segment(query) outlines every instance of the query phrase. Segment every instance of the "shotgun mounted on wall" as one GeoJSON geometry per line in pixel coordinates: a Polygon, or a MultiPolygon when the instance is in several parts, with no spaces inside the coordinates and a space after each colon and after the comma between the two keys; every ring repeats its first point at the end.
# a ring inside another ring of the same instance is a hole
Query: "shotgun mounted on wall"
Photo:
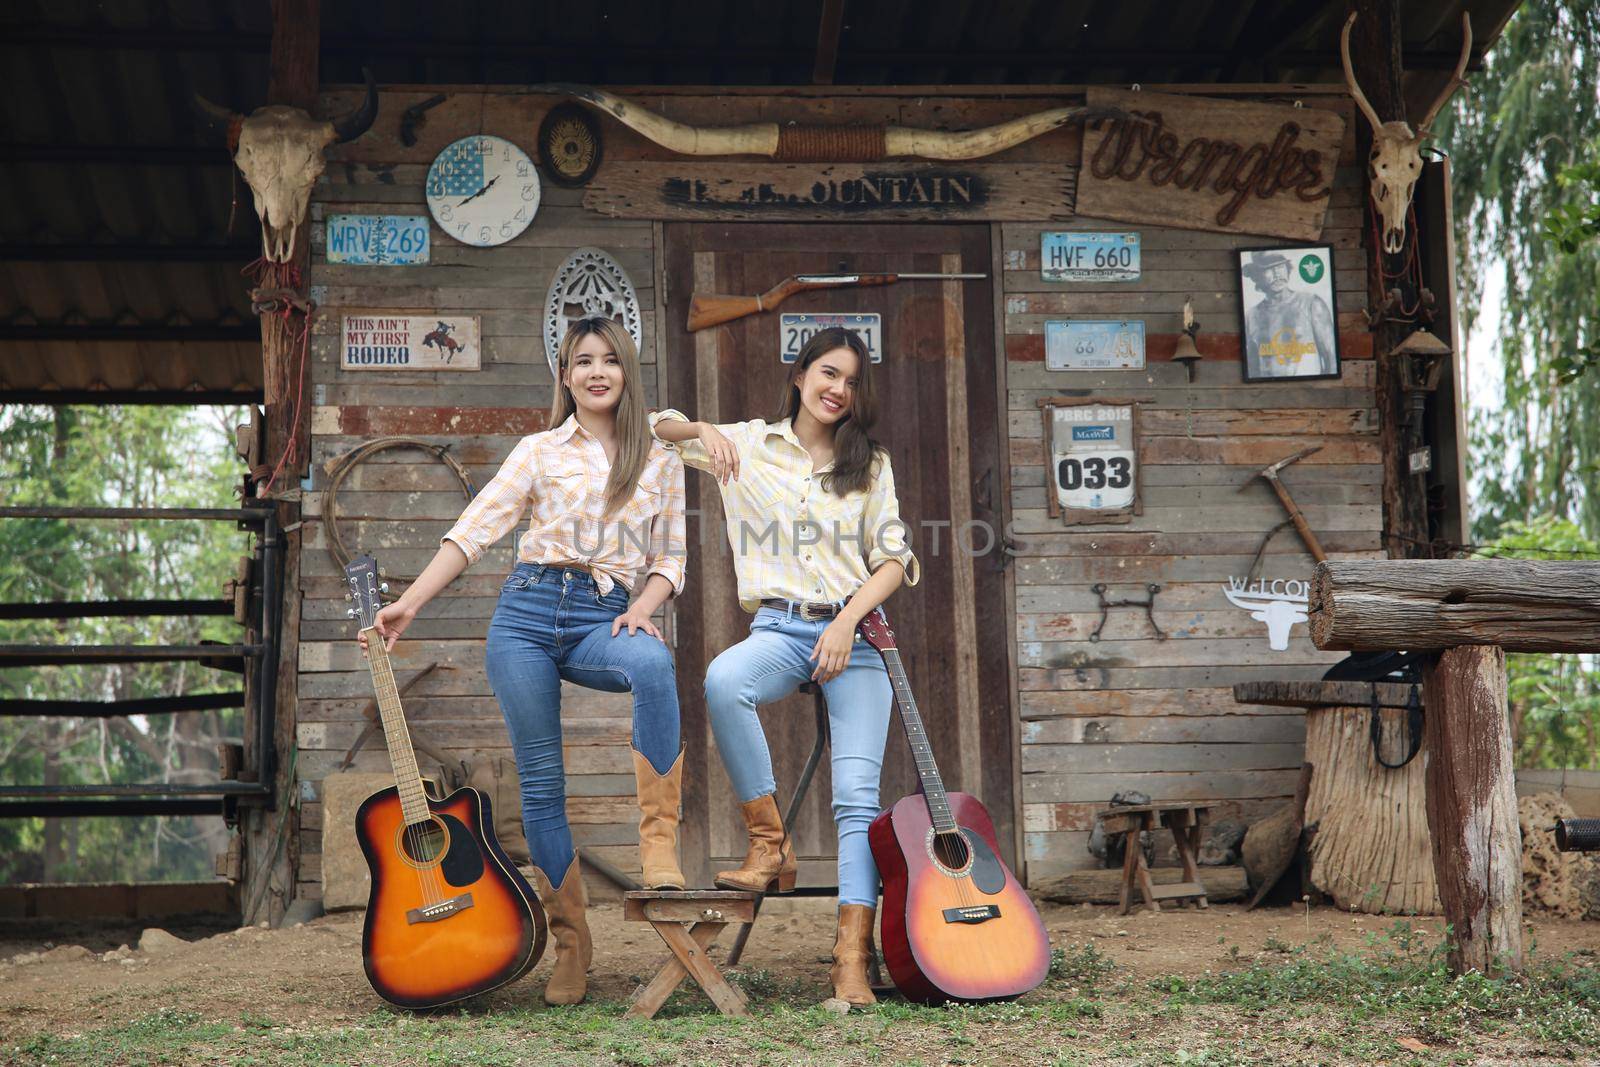
{"type": "Polygon", "coordinates": [[[691,298],[687,321],[687,331],[694,332],[761,312],[774,310],[788,298],[802,292],[838,288],[882,286],[905,280],[982,280],[989,276],[983,273],[894,273],[796,275],[785,279],[763,293],[750,296],[694,293],[691,298]]]}

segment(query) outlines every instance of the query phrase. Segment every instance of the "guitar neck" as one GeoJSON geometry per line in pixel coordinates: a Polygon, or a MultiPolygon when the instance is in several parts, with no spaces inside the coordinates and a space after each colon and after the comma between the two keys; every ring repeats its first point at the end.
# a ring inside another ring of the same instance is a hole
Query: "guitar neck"
{"type": "Polygon", "coordinates": [[[957,826],[950,808],[942,778],[933,754],[930,742],[897,649],[891,648],[881,652],[886,664],[906,735],[911,748],[934,828],[938,832],[944,833],[956,830],[957,826]]]}
{"type": "Polygon", "coordinates": [[[395,776],[404,819],[408,826],[428,821],[431,815],[417,762],[404,718],[398,690],[383,639],[373,630],[368,632],[368,660],[378,701],[382,725],[395,776]]]}

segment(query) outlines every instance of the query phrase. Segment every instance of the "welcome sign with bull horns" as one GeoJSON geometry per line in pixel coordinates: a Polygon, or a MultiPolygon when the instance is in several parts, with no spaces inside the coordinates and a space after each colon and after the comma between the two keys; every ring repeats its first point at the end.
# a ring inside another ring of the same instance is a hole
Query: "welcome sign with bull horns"
{"type": "Polygon", "coordinates": [[[1230,577],[1223,591],[1231,603],[1250,612],[1252,618],[1266,624],[1270,649],[1283,652],[1288,649],[1291,629],[1295,624],[1308,622],[1308,583],[1298,579],[1261,579],[1253,581],[1230,577]]]}

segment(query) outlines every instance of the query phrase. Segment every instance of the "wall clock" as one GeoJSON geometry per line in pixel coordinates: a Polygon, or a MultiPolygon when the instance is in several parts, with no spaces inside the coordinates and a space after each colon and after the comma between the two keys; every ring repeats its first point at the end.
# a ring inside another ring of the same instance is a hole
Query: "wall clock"
{"type": "Polygon", "coordinates": [[[479,247],[497,246],[516,237],[532,222],[540,202],[540,182],[534,166],[527,154],[507,139],[481,134],[462,138],[443,148],[430,166],[426,184],[426,198],[432,216],[445,233],[463,243],[479,247]]]}

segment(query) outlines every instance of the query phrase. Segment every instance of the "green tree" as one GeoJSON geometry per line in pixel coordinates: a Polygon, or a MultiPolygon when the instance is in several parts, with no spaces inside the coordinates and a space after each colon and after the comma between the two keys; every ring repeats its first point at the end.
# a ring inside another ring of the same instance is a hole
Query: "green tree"
{"type": "MultiPolygon", "coordinates": [[[[1508,697],[1518,767],[1600,769],[1600,678],[1593,655],[1511,654],[1507,655],[1508,697]]],[[[1572,561],[1581,559],[1600,560],[1600,540],[1585,536],[1572,521],[1547,517],[1527,522],[1513,520],[1504,525],[1501,536],[1481,551],[1485,556],[1572,561]]]]}
{"type": "MultiPolygon", "coordinates": [[[[236,409],[8,406],[0,409],[0,502],[11,505],[231,507],[239,460],[231,453],[229,427],[240,418],[236,409]]],[[[219,597],[237,556],[248,550],[248,535],[231,524],[206,521],[0,520],[0,602],[219,597]]],[[[240,733],[240,711],[119,718],[0,718],[0,780],[10,785],[215,780],[215,742],[240,733]]],[[[0,880],[172,880],[210,877],[212,853],[222,838],[220,819],[130,818],[0,820],[0,880]]],[[[108,700],[233,689],[238,679],[189,662],[48,667],[0,670],[0,697],[34,699],[108,700]]],[[[229,617],[0,620],[0,642],[47,644],[194,644],[206,639],[238,643],[241,629],[229,617]]]]}
{"type": "Polygon", "coordinates": [[[1510,520],[1545,514],[1573,518],[1589,535],[1600,533],[1600,497],[1589,490],[1600,455],[1600,387],[1595,374],[1564,384],[1584,352],[1600,339],[1600,242],[1573,243],[1568,250],[1548,236],[1543,220],[1583,221],[1594,197],[1582,181],[1561,180],[1600,140],[1600,7],[1595,0],[1528,0],[1516,13],[1440,129],[1439,143],[1451,156],[1459,234],[1457,267],[1463,318],[1470,331],[1478,316],[1487,271],[1500,272],[1505,290],[1497,330],[1503,405],[1474,415],[1471,444],[1476,463],[1474,524],[1478,539],[1492,537],[1510,520]]]}

